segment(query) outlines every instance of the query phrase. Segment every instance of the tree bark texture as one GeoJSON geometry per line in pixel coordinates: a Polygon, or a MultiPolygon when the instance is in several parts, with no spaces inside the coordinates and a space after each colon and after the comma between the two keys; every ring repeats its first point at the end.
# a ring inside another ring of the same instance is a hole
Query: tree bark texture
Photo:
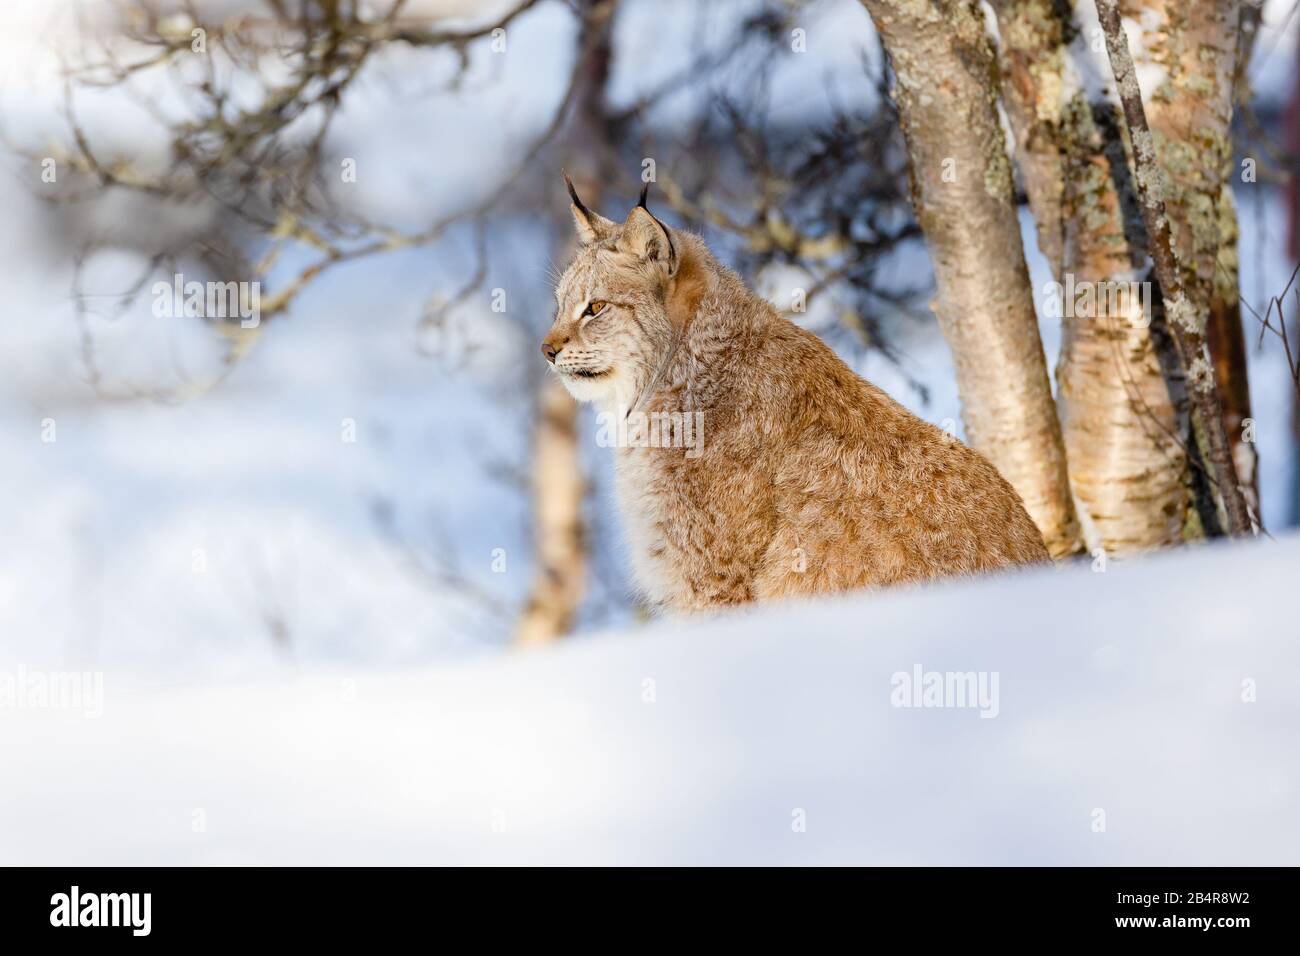
{"type": "Polygon", "coordinates": [[[1142,58],[1135,53],[1135,65],[1157,66],[1163,79],[1147,99],[1147,113],[1165,180],[1165,200],[1188,299],[1199,312],[1209,315],[1206,333],[1223,408],[1224,429],[1248,509],[1258,521],[1257,471],[1254,444],[1245,440],[1242,423],[1250,417],[1248,373],[1242,327],[1236,254],[1237,224],[1231,184],[1235,170],[1231,128],[1234,98],[1242,86],[1242,57],[1248,56],[1255,31],[1244,32],[1240,20],[1244,10],[1238,3],[1221,0],[1145,0],[1135,12],[1145,25],[1142,58]]]}
{"type": "Polygon", "coordinates": [[[935,311],[953,354],[966,429],[973,446],[987,456],[1020,494],[1054,557],[1079,552],[1082,541],[1071,495],[1061,430],[1052,396],[1013,197],[1012,175],[999,118],[995,53],[978,3],[967,0],[863,0],[882,40],[895,74],[894,96],[909,153],[913,204],[934,264],[937,289],[935,311]]]}
{"type": "MultiPolygon", "coordinates": [[[[1216,240],[1204,272],[1198,266],[1203,253],[1196,228],[1184,227],[1182,244],[1186,249],[1180,258],[1165,200],[1166,187],[1155,139],[1148,122],[1134,66],[1115,0],[1095,0],[1131,142],[1142,218],[1146,228],[1155,271],[1162,290],[1169,328],[1173,334],[1197,418],[1197,434],[1203,443],[1204,456],[1212,469],[1226,514],[1229,532],[1236,537],[1251,534],[1251,522],[1231,458],[1223,425],[1222,408],[1205,335],[1217,244],[1219,191],[1216,187],[1209,206],[1216,240]],[[1184,284],[1183,267],[1190,268],[1191,282],[1184,284]]],[[[1197,55],[1214,63],[1216,74],[1223,71],[1219,59],[1225,54],[1229,60],[1225,80],[1230,95],[1232,74],[1230,53],[1235,49],[1235,35],[1226,45],[1228,53],[1209,53],[1203,43],[1197,55]]],[[[1235,9],[1236,3],[1221,3],[1217,6],[1235,9]]],[[[1197,7],[1195,0],[1186,6],[1197,7]]]]}
{"type": "Polygon", "coordinates": [[[1238,246],[1239,231],[1231,184],[1225,183],[1219,200],[1220,244],[1210,307],[1207,337],[1223,406],[1223,421],[1230,445],[1231,455],[1248,508],[1257,527],[1261,527],[1257,452],[1253,432],[1248,432],[1246,423],[1253,419],[1249,387],[1247,352],[1240,297],[1238,246]]]}
{"type": "Polygon", "coordinates": [[[1058,401],[1072,484],[1089,545],[1119,556],[1181,542],[1188,514],[1185,394],[1181,373],[1171,364],[1158,331],[1150,326],[1152,303],[1131,295],[1111,298],[1110,290],[1132,289],[1131,282],[1142,279],[1147,255],[1145,230],[1137,205],[1122,117],[1116,101],[1081,86],[1070,74],[1093,55],[1092,37],[1081,33],[1075,9],[1063,0],[996,0],[1007,112],[1021,150],[1018,160],[1043,249],[1064,289],[1090,290],[1092,306],[1063,301],[1061,354],[1057,365],[1058,401]]]}

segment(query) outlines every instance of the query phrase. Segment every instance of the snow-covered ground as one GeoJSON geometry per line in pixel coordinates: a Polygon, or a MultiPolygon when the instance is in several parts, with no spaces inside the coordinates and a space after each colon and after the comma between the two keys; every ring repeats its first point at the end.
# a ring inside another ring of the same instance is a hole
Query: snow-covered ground
{"type": "Polygon", "coordinates": [[[275,675],[221,688],[144,687],[108,674],[91,717],[76,708],[17,710],[0,722],[6,781],[0,789],[0,860],[52,864],[467,863],[1300,864],[1300,635],[1294,615],[1294,583],[1300,575],[1300,536],[1274,542],[1206,548],[1095,572],[1088,566],[801,606],[794,605],[595,638],[559,649],[402,673],[333,668],[289,680],[275,675]],[[987,694],[974,707],[898,707],[904,674],[923,672],[973,673],[987,694]]]}
{"type": "MultiPolygon", "coordinates": [[[[499,598],[508,615],[531,580],[527,501],[516,485],[527,462],[526,389],[514,356],[539,357],[482,303],[461,317],[468,332],[494,346],[454,369],[419,352],[415,330],[427,295],[466,273],[463,244],[394,254],[322,276],[219,387],[181,404],[102,398],[88,384],[71,297],[67,222],[35,199],[36,173],[6,160],[0,183],[0,249],[6,307],[0,318],[0,703],[0,773],[0,862],[663,860],[943,862],[1297,862],[1296,626],[1285,605],[1300,566],[1297,538],[1064,572],[638,629],[622,600],[616,553],[603,553],[579,639],[542,655],[502,654],[509,627],[448,577],[499,598]],[[999,714],[889,707],[889,676],[912,669],[999,673],[999,714]],[[102,716],[28,706],[50,674],[78,672],[102,678],[102,716]],[[1241,701],[1244,680],[1258,680],[1257,702],[1241,701]]],[[[375,81],[348,119],[373,214],[418,218],[459,192],[465,165],[500,155],[546,114],[564,65],[543,55],[568,43],[570,16],[546,4],[511,35],[524,66],[478,63],[469,85],[488,121],[470,126],[457,99],[375,81]],[[430,166],[428,140],[446,123],[463,125],[467,141],[446,165],[430,166]]],[[[88,324],[110,391],[208,377],[217,348],[195,324],[151,317],[147,297],[133,313],[88,324]]],[[[59,87],[49,58],[12,17],[46,7],[26,0],[0,9],[0,109],[5,133],[51,122],[59,87]]],[[[1282,352],[1268,342],[1251,353],[1266,524],[1286,525],[1294,463],[1282,352]]],[[[879,354],[856,358],[857,368],[932,422],[960,421],[948,352],[932,326],[911,330],[900,344],[907,372],[931,388],[925,405],[879,354]]],[[[1241,184],[1243,294],[1259,307],[1290,275],[1281,207],[1269,186],[1241,184]]],[[[825,78],[823,51],[856,76],[860,5],[827,2],[808,24],[811,55],[781,87],[788,109],[807,109],[825,78]]],[[[620,27],[636,39],[668,24],[656,43],[631,42],[614,90],[621,102],[667,67],[653,56],[713,35],[687,14],[656,19],[643,11],[620,27]]],[[[546,302],[546,241],[517,225],[497,236],[512,303],[546,302]]],[[[1260,85],[1281,88],[1294,70],[1295,25],[1266,43],[1260,85]]],[[[88,292],[119,292],[144,259],[121,252],[91,263],[88,292]]],[[[133,142],[140,131],[107,107],[90,118],[113,142],[133,142]]],[[[606,469],[588,426],[598,517],[608,519],[606,469]]],[[[1041,329],[1052,363],[1060,330],[1048,319],[1041,329]]],[[[1025,218],[1036,287],[1047,282],[1025,218]]]]}

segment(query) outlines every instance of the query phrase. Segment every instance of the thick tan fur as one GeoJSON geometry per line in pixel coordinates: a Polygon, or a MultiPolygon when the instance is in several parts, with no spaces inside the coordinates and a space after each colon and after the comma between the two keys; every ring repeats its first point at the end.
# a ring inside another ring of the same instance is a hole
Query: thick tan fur
{"type": "Polygon", "coordinates": [[[807,596],[982,572],[1049,560],[1043,540],[1016,493],[984,457],[912,414],[873,385],[858,377],[816,336],[788,321],[711,255],[701,238],[665,227],[640,205],[619,225],[576,205],[573,209],[581,246],[557,287],[558,314],[543,348],[571,392],[613,418],[641,412],[684,413],[703,423],[702,447],[618,447],[615,452],[618,493],[637,582],[652,603],[671,610],[697,610],[791,596],[807,596]],[[592,303],[608,303],[598,315],[585,314],[592,303]]]}

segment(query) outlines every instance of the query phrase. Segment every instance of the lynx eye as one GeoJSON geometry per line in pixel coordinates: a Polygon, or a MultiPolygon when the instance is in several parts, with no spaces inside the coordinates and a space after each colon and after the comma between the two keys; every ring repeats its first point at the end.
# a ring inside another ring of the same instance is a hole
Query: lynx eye
{"type": "Polygon", "coordinates": [[[597,300],[589,303],[586,308],[585,315],[595,316],[605,311],[608,307],[609,303],[605,301],[597,300]]]}

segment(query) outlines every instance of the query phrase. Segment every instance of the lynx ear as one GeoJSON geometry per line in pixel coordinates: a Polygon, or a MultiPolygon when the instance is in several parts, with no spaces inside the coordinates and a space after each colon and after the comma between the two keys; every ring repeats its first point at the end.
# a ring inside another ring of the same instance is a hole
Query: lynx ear
{"type": "Polygon", "coordinates": [[[655,262],[663,265],[670,277],[676,273],[677,257],[669,230],[644,207],[644,192],[642,202],[632,209],[623,225],[617,244],[619,249],[648,262],[655,262]]]}
{"type": "Polygon", "coordinates": [[[571,209],[580,245],[588,245],[612,235],[617,225],[612,221],[590,211],[580,199],[566,170],[563,174],[565,183],[571,199],[571,209]]]}

